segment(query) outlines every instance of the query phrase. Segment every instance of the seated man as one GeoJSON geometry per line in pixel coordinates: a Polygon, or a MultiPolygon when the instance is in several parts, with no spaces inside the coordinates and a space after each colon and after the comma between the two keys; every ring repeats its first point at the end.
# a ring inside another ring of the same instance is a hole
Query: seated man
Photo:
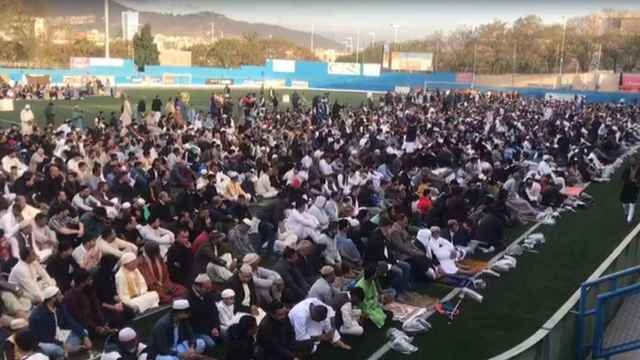
{"type": "Polygon", "coordinates": [[[238,312],[243,312],[253,315],[258,321],[259,324],[266,313],[258,306],[255,286],[253,282],[253,274],[251,266],[245,264],[241,266],[239,270],[227,283],[226,287],[233,290],[235,294],[235,310],[238,312]]]}
{"type": "Polygon", "coordinates": [[[191,314],[189,300],[181,299],[173,302],[171,311],[159,319],[153,327],[149,347],[149,358],[159,360],[167,360],[190,359],[196,355],[204,352],[206,347],[205,342],[201,339],[196,337],[190,323],[191,314]]]}
{"type": "Polygon", "coordinates": [[[244,256],[243,260],[243,264],[251,266],[253,277],[253,281],[255,285],[257,301],[260,304],[267,304],[277,299],[273,298],[276,293],[282,293],[277,288],[279,283],[283,283],[280,275],[276,271],[260,266],[261,259],[260,256],[254,253],[251,253],[244,256]]]}
{"type": "Polygon", "coordinates": [[[230,172],[229,175],[230,181],[226,184],[223,195],[224,195],[225,199],[233,201],[237,201],[241,197],[247,199],[251,199],[251,195],[248,194],[243,190],[239,181],[239,177],[238,173],[234,172],[230,172]]]}
{"type": "Polygon", "coordinates": [[[39,256],[37,257],[47,259],[53,251],[58,245],[58,241],[56,233],[48,226],[48,219],[46,214],[40,213],[35,216],[35,220],[32,227],[31,235],[34,249],[39,256]]]}
{"type": "Polygon", "coordinates": [[[137,259],[136,255],[126,252],[120,260],[120,267],[115,276],[116,287],[118,295],[123,304],[135,309],[137,313],[141,313],[151,308],[159,306],[159,296],[157,292],[153,291],[149,291],[146,283],[141,273],[137,268],[137,259]]]}
{"type": "Polygon", "coordinates": [[[220,337],[220,321],[216,304],[215,296],[211,290],[211,283],[209,277],[205,274],[199,274],[195,279],[188,297],[192,313],[191,324],[197,336],[203,339],[207,345],[207,349],[211,349],[216,345],[215,340],[220,337]]]}
{"type": "Polygon", "coordinates": [[[365,268],[364,275],[355,285],[363,290],[364,296],[359,306],[366,318],[379,328],[383,327],[387,319],[387,316],[383,308],[383,304],[388,302],[393,298],[393,294],[389,291],[383,291],[379,281],[383,277],[388,270],[386,264],[382,263],[377,265],[371,264],[365,268]]]}
{"type": "Polygon", "coordinates": [[[468,251],[472,251],[476,248],[463,248],[454,246],[450,241],[442,237],[440,227],[434,226],[430,228],[431,233],[431,237],[428,244],[428,250],[432,255],[432,257],[439,263],[436,267],[437,273],[450,275],[459,273],[468,274],[467,269],[460,266],[457,263],[465,258],[468,251]]]}
{"type": "Polygon", "coordinates": [[[335,308],[338,312],[336,318],[336,326],[341,334],[345,335],[360,336],[364,333],[364,329],[360,322],[362,311],[358,308],[361,304],[365,297],[363,289],[356,286],[340,296],[337,300],[335,308]]]}
{"type": "Polygon", "coordinates": [[[21,289],[24,295],[34,303],[40,303],[44,301],[43,290],[48,287],[55,286],[56,282],[49,275],[37,260],[33,250],[25,248],[20,250],[20,256],[21,260],[15,265],[10,274],[8,279],[9,283],[16,285],[21,289]]]}
{"type": "Polygon", "coordinates": [[[29,325],[38,341],[38,344],[43,353],[53,359],[61,359],[65,357],[67,353],[72,353],[84,350],[90,350],[92,347],[88,331],[82,327],[62,305],[63,296],[57,287],[49,286],[43,292],[43,296],[44,302],[35,307],[31,315],[29,321],[29,325]]]}
{"type": "Polygon", "coordinates": [[[140,260],[138,267],[143,276],[150,291],[154,291],[158,293],[160,300],[160,304],[170,304],[174,299],[183,298],[187,295],[187,291],[185,287],[179,284],[174,283],[170,278],[166,263],[160,258],[160,248],[158,243],[150,241],[144,245],[144,253],[140,260]]]}
{"type": "Polygon", "coordinates": [[[74,287],[65,294],[64,299],[64,304],[69,312],[77,321],[84,328],[93,336],[98,335],[105,335],[112,331],[102,311],[101,305],[93,288],[94,284],[90,273],[85,270],[80,270],[75,274],[74,281],[74,287]]]}
{"type": "Polygon", "coordinates": [[[335,312],[328,306],[317,299],[313,298],[309,298],[302,301],[293,307],[290,311],[288,316],[295,333],[296,346],[300,352],[308,356],[317,350],[317,345],[321,342],[330,342],[333,346],[348,350],[352,348],[341,341],[340,333],[334,327],[334,322],[335,312]]]}
{"type": "Polygon", "coordinates": [[[259,326],[257,336],[257,344],[261,347],[265,360],[282,360],[280,359],[292,360],[298,358],[294,352],[295,339],[294,330],[288,319],[289,309],[279,302],[273,302],[268,308],[268,314],[259,326]]]}
{"type": "Polygon", "coordinates": [[[310,286],[301,271],[299,266],[300,262],[299,256],[297,252],[288,246],[284,251],[281,259],[275,264],[274,269],[283,279],[285,285],[282,296],[283,300],[282,301],[289,304],[294,304],[305,298],[309,290],[310,286]]]}
{"type": "Polygon", "coordinates": [[[160,227],[160,219],[156,217],[152,217],[149,221],[148,224],[143,226],[139,225],[136,227],[144,241],[152,241],[157,242],[160,246],[160,250],[162,258],[165,258],[168,250],[171,245],[175,240],[175,235],[170,231],[166,229],[160,227]]]}
{"type": "Polygon", "coordinates": [[[335,271],[333,267],[329,266],[325,266],[320,269],[321,276],[311,287],[307,296],[309,298],[316,298],[326,304],[332,306],[336,306],[336,298],[341,294],[340,290],[334,287],[333,284],[336,278],[335,271]]]}
{"type": "Polygon", "coordinates": [[[87,234],[80,245],[76,247],[73,251],[72,255],[75,261],[85,270],[92,272],[96,270],[102,258],[102,252],[100,248],[96,246],[96,242],[97,236],[95,235],[87,234]]]}
{"type": "Polygon", "coordinates": [[[146,345],[139,340],[137,334],[134,329],[127,327],[120,330],[116,341],[106,343],[100,360],[117,360],[121,359],[126,360],[147,360],[147,353],[148,349],[146,345]]]}
{"type": "Polygon", "coordinates": [[[125,240],[118,238],[114,232],[112,228],[107,228],[96,241],[98,249],[99,247],[105,255],[112,255],[119,259],[123,256],[125,252],[129,252],[134,254],[138,254],[138,247],[134,244],[125,240]]]}
{"type": "Polygon", "coordinates": [[[236,296],[235,292],[231,289],[226,289],[221,292],[221,300],[216,303],[216,307],[218,312],[219,320],[220,332],[225,336],[229,327],[237,321],[237,313],[235,308],[236,296]]]}

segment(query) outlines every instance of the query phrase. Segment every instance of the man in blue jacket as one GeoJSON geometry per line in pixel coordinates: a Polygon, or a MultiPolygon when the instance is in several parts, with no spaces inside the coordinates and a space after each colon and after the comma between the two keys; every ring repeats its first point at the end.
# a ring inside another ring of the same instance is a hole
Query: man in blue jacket
{"type": "Polygon", "coordinates": [[[29,323],[31,329],[38,341],[38,345],[43,353],[53,359],[60,359],[64,358],[66,354],[91,349],[92,344],[88,336],[88,332],[75,320],[62,304],[63,296],[58,288],[54,286],[46,287],[43,293],[44,301],[35,307],[30,316],[29,323]]]}

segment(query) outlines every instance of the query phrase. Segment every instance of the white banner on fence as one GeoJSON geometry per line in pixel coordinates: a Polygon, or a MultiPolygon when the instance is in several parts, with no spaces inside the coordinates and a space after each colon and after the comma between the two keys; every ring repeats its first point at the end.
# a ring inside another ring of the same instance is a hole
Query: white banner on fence
{"type": "Polygon", "coordinates": [[[272,68],[273,72],[287,73],[291,73],[295,72],[295,60],[285,60],[275,59],[273,60],[272,61],[272,68]]]}
{"type": "Polygon", "coordinates": [[[264,80],[264,82],[263,83],[265,88],[272,88],[270,87],[277,88],[281,88],[285,87],[286,81],[283,79],[272,79],[268,80],[264,80]]]}
{"type": "Polygon", "coordinates": [[[361,75],[360,67],[360,63],[328,63],[328,74],[337,75],[361,75]]]}
{"type": "Polygon", "coordinates": [[[545,99],[550,100],[555,100],[570,101],[574,100],[575,94],[573,93],[553,93],[549,92],[551,93],[545,93],[545,99]]]}
{"type": "Polygon", "coordinates": [[[90,66],[103,67],[120,67],[124,66],[124,59],[118,58],[90,58],[89,61],[90,66]]]}
{"type": "Polygon", "coordinates": [[[379,64],[369,64],[365,63],[364,65],[363,63],[363,75],[366,76],[375,77],[379,77],[381,73],[381,65],[379,64]]]}
{"type": "Polygon", "coordinates": [[[291,83],[291,87],[294,88],[305,89],[309,88],[309,83],[308,81],[292,80],[291,83]]]}
{"type": "Polygon", "coordinates": [[[406,86],[395,86],[395,92],[403,94],[406,94],[410,92],[411,88],[406,86]]]}
{"type": "Polygon", "coordinates": [[[0,99],[0,112],[9,111],[14,111],[14,103],[12,99],[0,99]]]}

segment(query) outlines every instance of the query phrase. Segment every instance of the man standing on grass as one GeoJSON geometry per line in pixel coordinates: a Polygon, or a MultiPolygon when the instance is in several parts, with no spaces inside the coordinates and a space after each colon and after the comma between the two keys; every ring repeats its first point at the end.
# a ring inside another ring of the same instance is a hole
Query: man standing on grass
{"type": "Polygon", "coordinates": [[[47,126],[54,125],[55,121],[55,110],[53,101],[50,101],[46,107],[45,108],[44,112],[47,126]]]}
{"type": "Polygon", "coordinates": [[[29,135],[33,135],[34,125],[34,115],[29,104],[26,104],[24,108],[20,113],[21,127],[21,132],[23,136],[29,135]]]}

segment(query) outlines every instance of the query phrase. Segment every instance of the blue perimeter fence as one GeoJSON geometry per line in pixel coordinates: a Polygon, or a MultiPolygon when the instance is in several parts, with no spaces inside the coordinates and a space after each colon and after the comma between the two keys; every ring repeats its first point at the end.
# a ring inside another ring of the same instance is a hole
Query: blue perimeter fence
{"type": "MultiPolygon", "coordinates": [[[[420,73],[379,71],[365,72],[366,65],[356,64],[352,74],[332,74],[332,65],[324,62],[300,61],[290,61],[291,67],[283,72],[280,66],[274,67],[274,63],[282,60],[269,60],[262,66],[242,66],[238,68],[216,68],[165,66],[147,66],[144,72],[139,72],[131,59],[125,59],[122,66],[94,66],[78,69],[28,69],[0,68],[0,74],[14,81],[24,80],[28,76],[48,76],[53,84],[63,84],[68,81],[80,83],[83,77],[109,77],[116,87],[141,86],[155,87],[170,86],[199,87],[229,84],[235,86],[277,88],[291,87],[297,88],[345,90],[380,92],[393,90],[398,87],[411,88],[424,87],[446,89],[468,89],[474,87],[472,83],[473,74],[446,72],[420,73]]],[[[503,88],[475,86],[475,88],[484,91],[517,91],[522,95],[539,98],[552,98],[565,99],[580,95],[587,102],[611,102],[640,103],[640,93],[579,91],[568,88],[557,89],[535,88],[503,88]]]]}

